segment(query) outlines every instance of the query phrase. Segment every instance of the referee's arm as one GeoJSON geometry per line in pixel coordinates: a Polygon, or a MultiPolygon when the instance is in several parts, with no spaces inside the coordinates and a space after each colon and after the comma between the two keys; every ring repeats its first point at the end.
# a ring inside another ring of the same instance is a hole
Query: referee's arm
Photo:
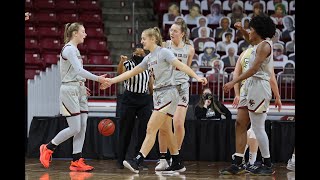
{"type": "Polygon", "coordinates": [[[126,70],[125,66],[124,68],[124,63],[127,59],[127,56],[120,55],[120,59],[119,63],[117,67],[117,71],[118,75],[119,75],[125,72],[126,70]]]}

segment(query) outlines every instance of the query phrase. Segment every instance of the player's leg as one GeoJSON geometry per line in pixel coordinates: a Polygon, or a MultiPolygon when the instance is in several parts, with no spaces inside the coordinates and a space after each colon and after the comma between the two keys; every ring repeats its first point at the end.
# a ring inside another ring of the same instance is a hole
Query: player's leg
{"type": "Polygon", "coordinates": [[[73,159],[69,168],[72,171],[90,171],[94,169],[92,166],[85,164],[84,158],[82,156],[82,151],[84,143],[86,132],[87,127],[88,111],[88,98],[86,93],[86,89],[84,85],[80,86],[80,95],[79,99],[80,109],[80,120],[81,118],[80,132],[74,135],[73,138],[73,151],[72,155],[73,159]]]}
{"type": "Polygon", "coordinates": [[[133,172],[138,173],[139,171],[138,166],[142,163],[144,159],[148,154],[154,145],[155,141],[156,135],[158,131],[164,122],[171,119],[176,109],[178,101],[178,92],[177,90],[174,86],[169,89],[165,89],[156,91],[154,91],[153,96],[154,110],[151,116],[147,126],[146,136],[143,143],[139,153],[138,154],[132,161],[126,161],[126,160],[123,162],[124,166],[131,170],[133,172]]]}
{"type": "Polygon", "coordinates": [[[249,147],[249,164],[248,162],[249,166],[247,167],[249,167],[255,163],[257,155],[258,147],[258,142],[254,133],[252,129],[252,127],[250,127],[250,128],[247,132],[247,143],[249,147]]]}
{"type": "Polygon", "coordinates": [[[62,130],[47,144],[42,144],[40,147],[40,161],[46,169],[47,167],[48,169],[52,154],[58,145],[80,132],[81,128],[80,108],[78,96],[73,96],[76,91],[78,91],[78,90],[77,86],[70,86],[62,85],[60,89],[60,113],[64,116],[65,116],[69,127],[66,128],[62,130]]]}
{"type": "Polygon", "coordinates": [[[254,174],[265,175],[270,175],[274,173],[272,169],[272,165],[270,156],[269,145],[269,140],[267,134],[265,130],[265,122],[267,115],[266,113],[268,109],[272,95],[271,90],[270,83],[267,81],[256,79],[252,79],[252,88],[248,89],[248,107],[251,124],[253,130],[259,145],[259,148],[262,156],[263,166],[256,168],[250,170],[250,173],[254,174]]]}
{"type": "Polygon", "coordinates": [[[123,165],[133,172],[138,173],[139,171],[139,165],[143,162],[145,157],[146,157],[154,145],[157,132],[165,121],[171,119],[171,117],[158,111],[153,111],[153,112],[148,122],[147,128],[146,135],[141,148],[137,156],[132,160],[125,160],[123,161],[123,165]]]}
{"type": "Polygon", "coordinates": [[[221,174],[229,175],[232,174],[241,174],[245,173],[245,168],[243,163],[244,153],[245,148],[247,143],[247,129],[250,123],[249,115],[248,114],[248,110],[245,108],[238,108],[237,116],[235,124],[235,133],[236,151],[232,156],[232,164],[228,167],[220,171],[221,174]]]}
{"type": "MultiPolygon", "coordinates": [[[[142,145],[146,135],[147,125],[150,117],[152,113],[152,106],[153,108],[152,100],[152,96],[148,95],[143,95],[143,98],[140,98],[141,103],[142,105],[138,107],[137,112],[138,126],[138,130],[137,135],[138,133],[138,138],[137,143],[135,147],[135,153],[136,155],[139,151],[142,145]]],[[[148,170],[148,166],[144,163],[143,162],[142,167],[144,170],[148,170]]]]}

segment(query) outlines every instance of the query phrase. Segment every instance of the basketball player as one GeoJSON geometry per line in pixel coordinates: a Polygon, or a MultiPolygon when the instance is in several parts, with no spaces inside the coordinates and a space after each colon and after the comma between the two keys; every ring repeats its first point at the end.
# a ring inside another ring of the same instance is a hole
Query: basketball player
{"type": "Polygon", "coordinates": [[[186,170],[181,161],[176,140],[172,131],[172,118],[178,104],[178,92],[175,81],[174,72],[174,68],[177,68],[205,85],[207,82],[206,78],[197,76],[192,69],[185,64],[179,61],[170,50],[160,47],[162,43],[162,39],[160,31],[158,27],[157,27],[147,29],[142,32],[141,41],[145,50],[149,50],[150,52],[143,60],[140,64],[133,69],[113,78],[108,79],[108,83],[102,84],[100,88],[104,89],[114,84],[125,80],[148,69],[152,75],[154,80],[153,91],[154,110],[149,120],[147,130],[146,136],[139,153],[133,160],[127,160],[123,161],[124,166],[133,172],[139,173],[139,166],[144,160],[154,145],[157,132],[160,128],[167,138],[166,141],[172,157],[172,164],[165,170],[169,173],[175,171],[182,172],[186,170]]]}
{"type": "Polygon", "coordinates": [[[47,144],[42,144],[40,147],[40,161],[45,168],[49,167],[53,153],[57,146],[71,137],[73,137],[73,150],[72,155],[73,159],[69,168],[72,171],[89,171],[94,170],[92,166],[86,165],[82,156],[82,150],[84,142],[87,122],[88,112],[87,90],[84,83],[88,79],[102,83],[107,81],[104,76],[97,76],[83,69],[83,64],[79,50],[77,49],[77,45],[84,42],[87,35],[84,27],[81,23],[75,22],[73,23],[68,23],[65,25],[64,40],[65,44],[60,53],[60,69],[61,81],[62,83],[60,89],[60,113],[65,116],[69,127],[62,130],[47,144]]]}
{"type": "MultiPolygon", "coordinates": [[[[177,141],[178,149],[180,152],[183,141],[185,134],[185,130],[184,126],[187,109],[189,101],[189,76],[183,72],[178,69],[174,69],[174,74],[179,94],[179,99],[178,106],[173,117],[174,135],[177,141]]],[[[162,46],[167,48],[171,50],[178,59],[179,60],[190,67],[195,51],[192,45],[190,45],[189,40],[187,36],[187,26],[184,20],[176,22],[172,25],[169,31],[170,33],[170,40],[163,42],[162,46]]],[[[169,166],[167,160],[166,161],[167,146],[165,134],[160,130],[158,135],[160,154],[160,159],[155,169],[157,171],[163,171],[169,166]]]]}
{"type": "MultiPolygon", "coordinates": [[[[236,130],[236,152],[232,157],[239,159],[243,158],[247,148],[249,148],[249,161],[246,166],[246,170],[253,166],[256,160],[258,148],[258,142],[255,135],[251,125],[248,131],[247,128],[250,122],[248,110],[246,106],[246,94],[244,91],[244,86],[245,80],[241,80],[241,84],[237,83],[234,85],[235,97],[233,103],[233,107],[238,109],[236,122],[235,126],[236,130]]],[[[253,46],[249,46],[247,50],[243,51],[238,59],[233,75],[233,78],[235,78],[246,71],[249,67],[248,60],[253,49],[253,46]]],[[[275,96],[275,106],[278,107],[278,111],[280,111],[282,106],[276,79],[274,73],[270,76],[270,82],[271,88],[275,96]]],[[[222,174],[240,174],[245,172],[245,169],[243,167],[244,164],[238,164],[241,168],[236,167],[237,164],[232,164],[231,166],[225,169],[220,172],[222,174]]]]}
{"type": "MultiPolygon", "coordinates": [[[[150,81],[148,70],[147,70],[129,79],[124,81],[124,86],[125,90],[122,97],[121,107],[120,122],[119,140],[117,165],[120,169],[124,169],[123,162],[125,159],[128,147],[130,143],[132,131],[134,130],[136,119],[138,123],[138,141],[136,145],[134,150],[134,154],[138,153],[146,134],[147,124],[152,112],[152,91],[153,93],[152,85],[152,81],[150,81]]],[[[132,69],[140,63],[143,59],[145,55],[145,52],[142,45],[138,44],[136,46],[132,56],[129,60],[127,56],[121,55],[117,70],[118,74],[121,74],[127,71],[132,69]]]]}
{"type": "MultiPolygon", "coordinates": [[[[249,23],[250,29],[249,36],[249,40],[254,46],[248,60],[249,68],[243,73],[224,85],[224,91],[227,92],[237,83],[245,79],[247,79],[244,85],[244,89],[242,93],[246,94],[246,105],[248,110],[252,128],[256,136],[263,159],[262,165],[258,167],[249,168],[251,174],[270,175],[274,173],[271,162],[268,137],[265,131],[265,122],[267,115],[266,113],[268,109],[272,96],[270,84],[270,77],[274,75],[273,68],[273,52],[271,39],[275,33],[275,25],[270,17],[255,16],[249,23]]],[[[237,165],[240,165],[242,161],[242,157],[236,154],[235,155],[235,161],[237,165]]],[[[234,166],[235,168],[241,169],[241,166],[234,166]]],[[[243,151],[239,152],[243,154],[243,151]]]]}

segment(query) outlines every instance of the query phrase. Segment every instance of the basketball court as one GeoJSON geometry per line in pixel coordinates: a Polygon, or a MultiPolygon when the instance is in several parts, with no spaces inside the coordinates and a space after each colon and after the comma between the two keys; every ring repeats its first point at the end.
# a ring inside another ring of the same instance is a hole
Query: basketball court
{"type": "Polygon", "coordinates": [[[230,162],[217,162],[195,161],[185,161],[186,171],[182,173],[178,173],[169,175],[164,175],[160,173],[156,173],[154,169],[156,165],[156,160],[146,161],[146,165],[148,166],[148,170],[141,170],[139,174],[136,174],[125,168],[120,170],[116,165],[116,160],[93,160],[87,159],[86,163],[96,168],[90,172],[71,172],[69,169],[71,159],[53,159],[48,170],[43,167],[38,159],[32,158],[34,159],[26,159],[25,166],[25,179],[30,180],[38,179],[41,180],[53,180],[57,179],[62,180],[66,179],[77,180],[83,180],[88,179],[93,180],[112,179],[131,180],[136,179],[157,180],[176,179],[174,180],[185,179],[215,179],[250,180],[295,180],[295,173],[286,169],[286,163],[278,163],[274,164],[275,175],[269,176],[256,176],[247,174],[237,175],[220,175],[218,171],[230,165],[230,162]]]}

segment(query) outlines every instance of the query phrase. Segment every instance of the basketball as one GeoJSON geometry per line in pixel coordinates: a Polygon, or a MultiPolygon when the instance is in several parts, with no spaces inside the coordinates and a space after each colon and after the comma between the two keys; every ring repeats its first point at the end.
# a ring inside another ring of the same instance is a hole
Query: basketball
{"type": "Polygon", "coordinates": [[[109,119],[104,119],[100,121],[98,125],[98,127],[99,133],[103,135],[104,136],[109,136],[113,134],[115,130],[115,125],[113,121],[109,119]]]}

